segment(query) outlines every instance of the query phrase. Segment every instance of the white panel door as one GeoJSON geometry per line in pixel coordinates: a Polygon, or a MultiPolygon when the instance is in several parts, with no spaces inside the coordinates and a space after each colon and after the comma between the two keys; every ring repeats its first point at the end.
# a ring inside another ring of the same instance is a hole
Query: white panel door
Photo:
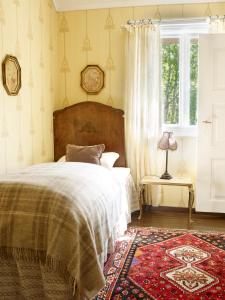
{"type": "Polygon", "coordinates": [[[198,143],[198,163],[196,194],[196,210],[206,212],[218,212],[225,213],[225,34],[208,34],[200,36],[199,45],[199,91],[198,124],[199,128],[198,143]]]}

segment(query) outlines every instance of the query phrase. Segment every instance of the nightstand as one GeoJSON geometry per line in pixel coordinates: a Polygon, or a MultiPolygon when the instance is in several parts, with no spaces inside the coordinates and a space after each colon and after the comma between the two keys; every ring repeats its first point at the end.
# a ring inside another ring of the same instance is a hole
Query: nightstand
{"type": "Polygon", "coordinates": [[[153,185],[159,185],[178,186],[183,186],[188,188],[189,194],[189,199],[188,204],[189,212],[188,217],[189,222],[193,222],[191,218],[192,216],[192,209],[194,201],[194,194],[193,183],[191,179],[187,178],[173,178],[169,180],[161,179],[159,177],[155,176],[144,176],[140,181],[140,193],[139,197],[140,211],[139,219],[143,218],[142,217],[143,212],[144,194],[145,186],[148,185],[152,186],[153,185]]]}

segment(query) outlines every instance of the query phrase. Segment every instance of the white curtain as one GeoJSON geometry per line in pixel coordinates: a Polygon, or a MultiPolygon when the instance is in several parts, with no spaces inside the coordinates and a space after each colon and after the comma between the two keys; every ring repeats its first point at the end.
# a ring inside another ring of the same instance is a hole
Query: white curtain
{"type": "MultiPolygon", "coordinates": [[[[126,25],[126,40],[125,57],[126,61],[125,78],[125,128],[126,150],[127,163],[130,168],[137,187],[138,188],[141,177],[145,175],[156,175],[158,167],[157,164],[157,143],[159,138],[160,124],[160,91],[161,87],[160,70],[160,39],[159,26],[150,24],[144,25],[126,25]]],[[[156,202],[150,204],[157,205],[160,198],[159,192],[152,198],[156,202]]]]}
{"type": "Polygon", "coordinates": [[[223,16],[222,18],[218,17],[214,19],[212,19],[210,20],[209,27],[209,33],[225,33],[225,19],[223,16]]]}

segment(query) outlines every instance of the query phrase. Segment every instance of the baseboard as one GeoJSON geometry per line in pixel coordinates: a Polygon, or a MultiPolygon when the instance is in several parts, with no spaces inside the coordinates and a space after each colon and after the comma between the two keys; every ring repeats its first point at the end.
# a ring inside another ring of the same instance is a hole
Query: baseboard
{"type": "MultiPolygon", "coordinates": [[[[150,212],[173,212],[188,213],[188,208],[182,207],[161,206],[158,206],[144,205],[143,207],[143,211],[150,212]]],[[[203,212],[197,212],[196,213],[195,208],[192,208],[192,213],[196,215],[209,216],[216,216],[225,217],[225,213],[221,213],[203,212]]],[[[140,211],[135,211],[135,212],[131,213],[135,215],[140,213],[138,212],[140,211]]]]}
{"type": "MultiPolygon", "coordinates": [[[[163,206],[158,206],[144,205],[143,207],[144,211],[166,211],[170,212],[168,211],[175,212],[183,212],[187,213],[188,212],[188,208],[183,207],[179,207],[163,206]]],[[[192,212],[195,212],[195,210],[193,207],[192,212]]]]}

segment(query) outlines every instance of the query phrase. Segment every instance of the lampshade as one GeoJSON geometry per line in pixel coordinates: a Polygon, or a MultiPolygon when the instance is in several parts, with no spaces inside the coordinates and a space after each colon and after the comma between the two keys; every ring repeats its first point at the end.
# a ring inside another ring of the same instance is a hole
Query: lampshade
{"type": "Polygon", "coordinates": [[[168,172],[167,167],[168,169],[168,150],[176,150],[177,148],[177,143],[173,136],[173,132],[163,132],[163,136],[161,138],[158,143],[158,148],[164,150],[166,150],[166,164],[165,171],[160,178],[160,179],[164,179],[168,180],[172,178],[172,177],[168,172]]]}
{"type": "Polygon", "coordinates": [[[164,150],[176,150],[177,148],[177,143],[174,137],[173,136],[173,132],[163,132],[163,135],[159,141],[158,146],[159,149],[164,150]]]}

